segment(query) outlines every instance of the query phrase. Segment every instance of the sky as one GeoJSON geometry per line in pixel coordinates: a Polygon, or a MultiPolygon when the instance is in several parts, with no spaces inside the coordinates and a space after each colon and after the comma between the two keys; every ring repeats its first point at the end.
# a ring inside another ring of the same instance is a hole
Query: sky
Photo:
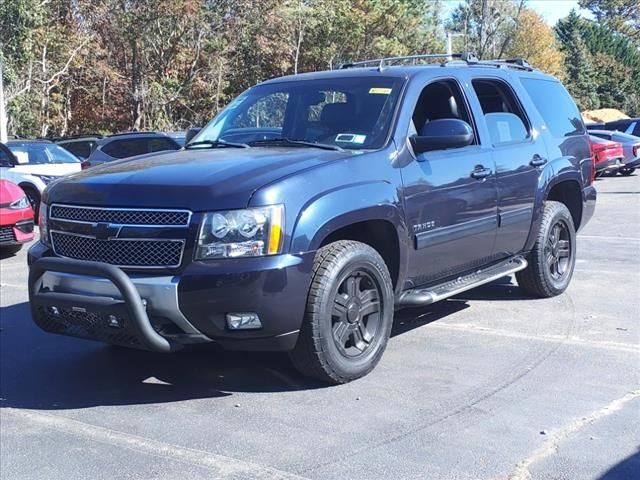
{"type": "MultiPolygon", "coordinates": [[[[550,25],[555,25],[558,19],[565,17],[574,8],[584,15],[585,11],[580,11],[577,0],[528,0],[526,5],[540,14],[546,21],[550,25]]],[[[443,0],[445,17],[460,3],[460,0],[443,0]]]]}

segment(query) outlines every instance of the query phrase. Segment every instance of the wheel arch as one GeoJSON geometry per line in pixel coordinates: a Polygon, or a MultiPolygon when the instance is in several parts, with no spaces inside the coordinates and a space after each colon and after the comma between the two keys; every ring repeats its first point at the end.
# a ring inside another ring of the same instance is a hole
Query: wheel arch
{"type": "Polygon", "coordinates": [[[298,217],[292,236],[291,252],[315,251],[327,244],[339,240],[355,240],[369,245],[379,253],[386,262],[396,290],[406,271],[407,230],[402,209],[395,190],[390,184],[381,182],[353,185],[342,189],[326,193],[310,202],[304,207],[298,217]]]}

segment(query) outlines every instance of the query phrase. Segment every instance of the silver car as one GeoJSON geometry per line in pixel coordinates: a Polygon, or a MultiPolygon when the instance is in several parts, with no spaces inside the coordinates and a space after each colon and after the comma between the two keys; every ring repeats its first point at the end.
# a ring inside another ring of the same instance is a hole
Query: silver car
{"type": "Polygon", "coordinates": [[[616,131],[600,130],[589,130],[589,134],[604,139],[621,143],[623,148],[623,160],[624,166],[618,169],[618,173],[625,176],[628,176],[632,174],[636,168],[640,167],[640,138],[632,135],[616,131]]]}

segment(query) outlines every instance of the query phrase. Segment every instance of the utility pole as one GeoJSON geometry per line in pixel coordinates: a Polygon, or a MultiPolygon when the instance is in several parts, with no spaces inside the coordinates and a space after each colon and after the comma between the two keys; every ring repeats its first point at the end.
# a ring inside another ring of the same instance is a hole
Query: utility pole
{"type": "Polygon", "coordinates": [[[454,33],[449,31],[447,32],[446,33],[446,48],[447,60],[451,61],[452,59],[453,61],[452,53],[453,55],[452,46],[452,41],[453,37],[466,36],[464,33],[454,33]]]}
{"type": "Polygon", "coordinates": [[[3,66],[3,62],[0,57],[0,143],[7,143],[8,139],[7,132],[7,118],[5,105],[4,88],[3,66]]]}

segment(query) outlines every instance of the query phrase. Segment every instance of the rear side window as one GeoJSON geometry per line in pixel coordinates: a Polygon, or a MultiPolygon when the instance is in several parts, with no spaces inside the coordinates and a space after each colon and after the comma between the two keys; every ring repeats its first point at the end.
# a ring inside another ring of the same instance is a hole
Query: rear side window
{"type": "Polygon", "coordinates": [[[585,128],[581,116],[575,103],[566,90],[559,82],[546,80],[523,78],[522,83],[543,119],[552,135],[555,137],[564,137],[584,134],[585,128]]]}
{"type": "Polygon", "coordinates": [[[497,145],[525,141],[530,135],[529,121],[510,87],[504,81],[493,79],[479,79],[471,81],[481,106],[493,145],[497,145]]]}
{"type": "Polygon", "coordinates": [[[94,142],[90,141],[81,141],[77,142],[59,143],[64,148],[77,156],[82,158],[86,158],[90,155],[92,148],[94,142]]]}
{"type": "Polygon", "coordinates": [[[181,147],[174,141],[167,137],[148,137],[146,138],[139,138],[115,140],[102,147],[103,152],[112,157],[120,159],[159,151],[172,150],[179,150],[181,147]]]}
{"type": "Polygon", "coordinates": [[[177,150],[181,148],[175,141],[169,138],[150,138],[149,141],[149,152],[153,152],[169,150],[177,150]]]}
{"type": "Polygon", "coordinates": [[[147,144],[148,140],[139,138],[140,139],[127,139],[115,140],[102,147],[102,151],[108,155],[115,158],[125,158],[148,153],[148,146],[147,144]]]}

